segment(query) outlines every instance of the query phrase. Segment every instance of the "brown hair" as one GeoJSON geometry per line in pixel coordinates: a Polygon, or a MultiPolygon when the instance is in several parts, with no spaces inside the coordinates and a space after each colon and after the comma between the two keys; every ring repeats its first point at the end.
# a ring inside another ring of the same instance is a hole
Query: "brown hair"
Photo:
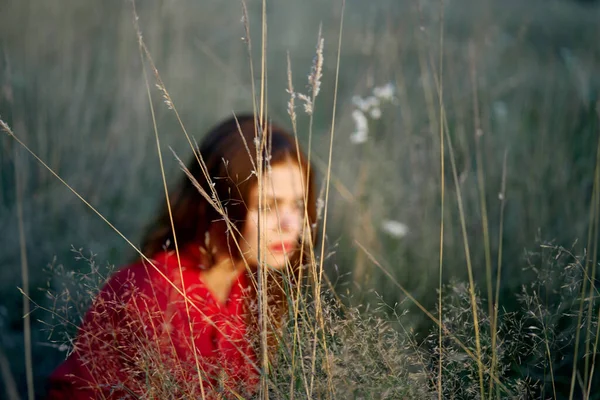
{"type": "MultiPolygon", "coordinates": [[[[200,156],[206,166],[209,179],[203,173],[200,164],[194,156],[187,168],[192,177],[198,182],[204,191],[210,195],[214,192],[218,201],[222,204],[228,218],[238,230],[228,229],[223,217],[198,190],[187,176],[183,176],[177,187],[170,196],[171,212],[179,248],[183,248],[191,243],[206,248],[206,236],[210,235],[211,246],[228,249],[234,258],[239,259],[240,255],[234,239],[239,242],[246,218],[250,191],[258,182],[255,170],[258,166],[257,146],[261,131],[259,120],[252,115],[243,115],[227,119],[211,129],[203,139],[199,148],[200,156]]],[[[262,152],[263,166],[272,165],[289,160],[299,162],[304,178],[310,178],[306,181],[308,225],[312,231],[313,243],[305,243],[312,246],[315,240],[316,204],[314,185],[314,176],[304,154],[297,145],[295,138],[279,126],[269,123],[265,129],[267,148],[262,152]]],[[[168,209],[165,203],[158,217],[151,226],[142,242],[142,252],[150,258],[164,249],[174,249],[174,241],[168,209]]],[[[293,270],[297,269],[302,260],[297,256],[291,258],[293,270]]],[[[211,249],[204,248],[209,254],[211,249]]]]}

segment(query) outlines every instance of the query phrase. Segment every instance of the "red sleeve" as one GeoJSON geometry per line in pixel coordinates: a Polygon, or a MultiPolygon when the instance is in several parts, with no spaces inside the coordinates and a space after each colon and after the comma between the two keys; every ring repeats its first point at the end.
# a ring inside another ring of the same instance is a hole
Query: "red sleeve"
{"type": "Polygon", "coordinates": [[[69,355],[65,362],[59,366],[49,378],[48,387],[48,399],[87,399],[101,397],[109,399],[121,397],[123,393],[115,389],[115,382],[126,383],[127,379],[125,364],[128,357],[127,351],[124,347],[122,338],[123,330],[124,314],[135,290],[134,280],[132,273],[138,274],[143,271],[138,268],[132,266],[123,269],[110,279],[96,298],[91,308],[86,314],[78,332],[73,352],[69,355]]]}
{"type": "MultiPolygon", "coordinates": [[[[151,267],[140,263],[125,268],[112,277],[97,297],[79,329],[74,351],[49,379],[48,399],[79,399],[99,398],[113,399],[126,398],[128,393],[144,396],[150,386],[158,390],[163,387],[171,387],[166,397],[175,397],[179,394],[199,398],[204,394],[210,397],[219,386],[231,387],[238,392],[253,394],[258,382],[255,353],[247,337],[247,328],[244,307],[243,280],[234,286],[228,308],[221,307],[214,302],[206,288],[200,283],[197,269],[191,268],[185,270],[184,277],[186,291],[194,304],[189,306],[189,313],[182,295],[151,267]],[[202,372],[199,382],[198,367],[202,372]]],[[[159,261],[174,285],[181,287],[179,270],[172,265],[174,261],[165,259],[159,261]]],[[[156,392],[157,399],[161,397],[161,393],[156,392]]]]}

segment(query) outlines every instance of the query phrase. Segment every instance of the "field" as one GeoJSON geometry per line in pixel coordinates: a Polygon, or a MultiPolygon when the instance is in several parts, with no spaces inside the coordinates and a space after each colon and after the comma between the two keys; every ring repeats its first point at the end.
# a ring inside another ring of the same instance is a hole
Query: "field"
{"type": "MultiPolygon", "coordinates": [[[[323,247],[325,272],[343,306],[326,290],[333,365],[319,372],[312,397],[329,397],[332,381],[338,398],[457,397],[600,398],[600,368],[596,368],[599,310],[596,275],[600,206],[600,6],[570,1],[381,0],[377,1],[342,0],[268,1],[246,1],[138,0],[136,4],[142,38],[186,130],[199,141],[210,126],[233,113],[250,112],[265,83],[269,117],[289,127],[288,56],[294,90],[307,95],[320,31],[324,40],[322,85],[309,116],[296,97],[299,141],[311,155],[323,192],[329,186],[323,247]],[[440,317],[438,289],[442,288],[441,334],[435,321],[440,317]]],[[[50,171],[58,175],[136,245],[164,196],[148,93],[150,89],[169,184],[182,174],[172,152],[187,161],[192,154],[175,114],[165,102],[152,73],[143,76],[150,60],[139,48],[131,1],[31,0],[0,0],[0,117],[15,135],[0,134],[0,398],[27,398],[29,385],[41,397],[46,377],[65,357],[67,347],[57,342],[55,313],[66,311],[75,322],[108,271],[135,258],[135,250],[50,171]],[[72,285],[83,287],[69,311],[58,307],[49,295],[72,285]],[[34,311],[23,319],[27,306],[34,311]]],[[[293,369],[272,379],[287,397],[292,392],[293,369]]]]}

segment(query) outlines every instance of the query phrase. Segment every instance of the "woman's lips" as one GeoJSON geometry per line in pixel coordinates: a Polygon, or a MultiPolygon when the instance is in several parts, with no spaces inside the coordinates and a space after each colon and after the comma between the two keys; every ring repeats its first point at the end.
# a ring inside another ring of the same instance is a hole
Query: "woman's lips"
{"type": "Polygon", "coordinates": [[[279,242],[273,244],[269,246],[269,250],[273,253],[288,253],[292,250],[294,246],[294,242],[279,242]]]}

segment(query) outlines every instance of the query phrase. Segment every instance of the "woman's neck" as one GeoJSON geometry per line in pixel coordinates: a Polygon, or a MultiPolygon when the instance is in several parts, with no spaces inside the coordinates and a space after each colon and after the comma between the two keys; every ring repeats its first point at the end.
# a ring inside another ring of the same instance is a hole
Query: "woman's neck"
{"type": "Polygon", "coordinates": [[[223,258],[217,262],[210,268],[201,272],[201,277],[204,284],[209,290],[216,301],[223,305],[227,303],[232,286],[244,269],[243,263],[234,263],[230,257],[223,258]]]}

